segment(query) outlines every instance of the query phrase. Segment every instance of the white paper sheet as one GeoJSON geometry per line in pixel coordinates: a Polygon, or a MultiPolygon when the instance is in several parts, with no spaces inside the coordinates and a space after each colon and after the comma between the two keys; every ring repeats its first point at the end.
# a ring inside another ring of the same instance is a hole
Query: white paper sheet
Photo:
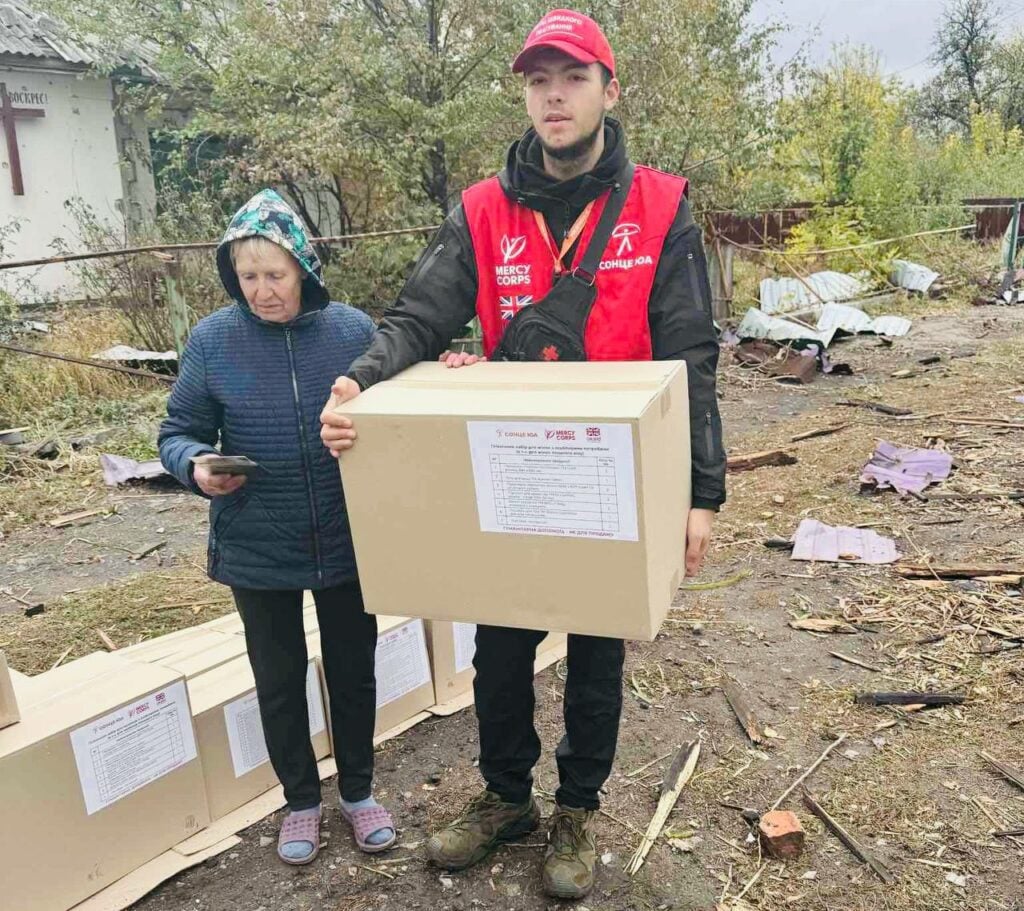
{"type": "Polygon", "coordinates": [[[197,751],[185,684],[179,681],[72,731],[70,736],[87,812],[91,815],[196,758],[197,751]]]}
{"type": "Polygon", "coordinates": [[[638,541],[638,526],[634,470],[632,426],[625,424],[548,424],[536,422],[497,422],[471,421],[467,423],[481,531],[638,541]]]}
{"type": "Polygon", "coordinates": [[[475,654],[475,638],[477,625],[475,623],[453,622],[454,642],[454,661],[456,673],[460,673],[470,668],[475,654]]]}
{"type": "MultiPolygon", "coordinates": [[[[269,760],[256,691],[252,692],[225,705],[223,709],[231,757],[236,778],[241,777],[269,760]]],[[[306,678],[306,693],[310,734],[314,736],[325,730],[325,714],[315,661],[309,661],[306,678]]]]}
{"type": "Polygon", "coordinates": [[[376,649],[376,676],[377,688],[376,705],[378,709],[426,684],[430,683],[431,679],[423,622],[417,618],[379,636],[376,649]]]}

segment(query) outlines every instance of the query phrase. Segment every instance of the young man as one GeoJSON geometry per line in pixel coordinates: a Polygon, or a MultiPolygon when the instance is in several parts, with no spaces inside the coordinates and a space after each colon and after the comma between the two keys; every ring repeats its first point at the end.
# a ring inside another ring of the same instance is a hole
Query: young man
{"type": "MultiPolygon", "coordinates": [[[[718,348],[710,313],[710,296],[700,232],[687,205],[685,179],[629,164],[621,125],[608,116],[620,94],[612,51],[596,22],[571,10],[555,10],[535,25],[512,68],[525,76],[526,107],[533,126],[510,150],[503,173],[468,189],[418,263],[393,308],[386,313],[371,347],[333,387],[334,397],[322,416],[322,438],[336,456],[354,444],[356,433],[350,420],[331,411],[331,406],[421,360],[440,358],[452,367],[468,366],[480,358],[444,351],[452,339],[475,314],[480,317],[486,356],[493,355],[514,315],[545,297],[558,283],[582,280],[571,271],[578,267],[606,202],[628,184],[625,200],[595,278],[585,274],[598,292],[582,335],[587,360],[683,359],[688,367],[693,469],[685,561],[688,576],[698,572],[708,545],[714,513],[724,501],[725,463],[715,389],[718,348]]],[[[536,828],[540,814],[532,795],[532,771],[542,748],[534,728],[533,660],[544,632],[478,626],[475,691],[480,737],[480,769],[487,786],[454,822],[435,834],[427,847],[431,862],[449,869],[462,869],[482,860],[499,844],[536,828]]],[[[564,711],[566,733],[556,751],[559,782],[543,875],[546,892],[558,898],[580,898],[591,890],[597,853],[591,823],[615,753],[622,702],[623,641],[605,638],[570,635],[564,711]]]]}

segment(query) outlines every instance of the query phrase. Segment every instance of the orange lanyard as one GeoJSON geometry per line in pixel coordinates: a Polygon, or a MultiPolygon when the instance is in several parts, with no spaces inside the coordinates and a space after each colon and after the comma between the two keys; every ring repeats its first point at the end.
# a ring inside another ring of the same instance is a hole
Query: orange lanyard
{"type": "Polygon", "coordinates": [[[566,270],[563,260],[584,229],[595,202],[591,201],[583,210],[570,229],[563,242],[560,251],[557,247],[542,215],[538,210],[532,210],[539,230],[546,240],[553,257],[555,274],[559,275],[566,270]]]}

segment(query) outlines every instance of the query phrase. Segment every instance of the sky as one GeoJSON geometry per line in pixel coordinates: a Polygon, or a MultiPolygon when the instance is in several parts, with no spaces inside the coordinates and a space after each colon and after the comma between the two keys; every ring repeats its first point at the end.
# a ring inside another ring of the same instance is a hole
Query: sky
{"type": "MultiPolygon", "coordinates": [[[[884,71],[912,84],[920,84],[931,75],[933,68],[928,59],[932,41],[946,0],[754,0],[754,20],[782,19],[792,26],[791,32],[781,37],[775,56],[777,62],[788,60],[806,41],[812,64],[823,63],[830,58],[832,45],[849,40],[852,44],[868,44],[879,53],[884,71]]],[[[1024,29],[1024,0],[1004,0],[1000,5],[1002,27],[1010,32],[1024,29]]]]}

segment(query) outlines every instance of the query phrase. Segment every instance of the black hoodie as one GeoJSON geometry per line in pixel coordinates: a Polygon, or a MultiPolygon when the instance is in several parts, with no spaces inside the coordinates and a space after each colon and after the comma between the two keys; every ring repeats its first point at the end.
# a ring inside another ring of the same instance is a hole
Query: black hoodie
{"type": "MultiPolygon", "coordinates": [[[[719,349],[711,316],[711,296],[700,230],[684,197],[669,231],[657,265],[649,302],[649,320],[654,360],[686,360],[688,373],[691,422],[692,507],[716,509],[725,501],[725,457],[716,393],[716,373],[719,349]]],[[[436,359],[475,315],[477,276],[472,240],[461,204],[449,214],[413,270],[394,306],[387,310],[368,352],[352,365],[348,375],[364,389],[420,361],[436,359]]],[[[553,237],[561,239],[589,201],[597,198],[615,183],[628,158],[623,130],[615,119],[605,118],[605,148],[594,170],[562,182],[545,173],[539,140],[532,129],[511,146],[500,180],[504,192],[512,199],[543,214],[553,237]]]]}

